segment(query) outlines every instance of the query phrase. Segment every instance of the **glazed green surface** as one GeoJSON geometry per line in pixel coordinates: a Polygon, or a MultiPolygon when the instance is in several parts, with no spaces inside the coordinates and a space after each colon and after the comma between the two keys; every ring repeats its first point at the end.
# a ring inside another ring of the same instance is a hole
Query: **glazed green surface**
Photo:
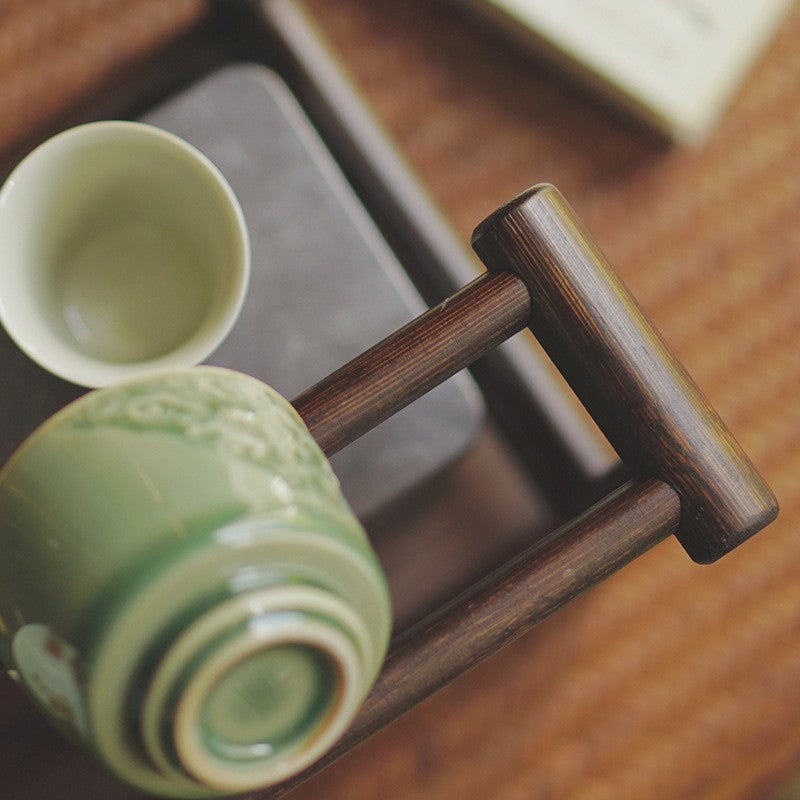
{"type": "Polygon", "coordinates": [[[59,634],[70,640],[78,633],[76,626],[99,592],[114,591],[134,564],[155,571],[160,561],[208,543],[208,536],[241,516],[279,512],[283,519],[324,514],[328,531],[368,554],[365,536],[342,501],[334,474],[286,402],[263,391],[257,382],[236,385],[235,390],[213,370],[201,370],[177,378],[137,383],[126,389],[97,393],[64,411],[56,424],[46,425],[46,435],[35,435],[0,477],[0,596],[2,617],[10,627],[17,621],[48,619],[59,634]]]}
{"type": "MultiPolygon", "coordinates": [[[[227,663],[202,705],[200,738],[215,766],[230,762],[233,779],[284,751],[302,753],[302,741],[324,722],[341,675],[327,652],[302,643],[305,615],[291,635],[298,641],[265,640],[246,620],[256,596],[280,587],[288,587],[312,611],[324,643],[329,628],[353,676],[364,683],[357,693],[363,696],[377,672],[388,642],[391,618],[386,583],[363,530],[344,501],[332,469],[290,404],[257,380],[228,370],[203,367],[157,375],[89,394],[58,414],[31,436],[0,473],[0,639],[7,648],[20,631],[43,631],[25,638],[23,682],[35,689],[46,656],[36,653],[51,641],[74,655],[75,666],[48,666],[71,705],[64,723],[73,725],[116,774],[148,791],[187,797],[206,796],[211,792],[169,765],[173,745],[153,737],[157,769],[138,743],[140,733],[130,727],[130,697],[147,690],[172,641],[186,630],[197,631],[190,659],[201,658],[216,607],[243,598],[229,635],[215,628],[214,641],[237,635],[233,646],[243,648],[241,662],[227,663]]],[[[280,606],[262,616],[273,636],[290,607],[280,606]]],[[[170,691],[191,692],[191,680],[181,678],[170,691]]]]}

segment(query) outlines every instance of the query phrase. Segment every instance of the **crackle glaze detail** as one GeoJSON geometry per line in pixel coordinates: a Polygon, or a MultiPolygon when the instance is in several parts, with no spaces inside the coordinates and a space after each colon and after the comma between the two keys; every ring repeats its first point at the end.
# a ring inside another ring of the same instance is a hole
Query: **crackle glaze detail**
{"type": "Polygon", "coordinates": [[[162,376],[97,393],[94,402],[80,408],[71,423],[75,429],[111,426],[137,431],[179,435],[199,445],[219,446],[227,454],[280,475],[290,472],[292,481],[276,478],[271,488],[279,495],[282,486],[311,491],[339,500],[339,484],[327,460],[311,438],[301,419],[287,401],[275,391],[255,381],[230,381],[228,375],[209,369],[198,369],[162,376]]]}

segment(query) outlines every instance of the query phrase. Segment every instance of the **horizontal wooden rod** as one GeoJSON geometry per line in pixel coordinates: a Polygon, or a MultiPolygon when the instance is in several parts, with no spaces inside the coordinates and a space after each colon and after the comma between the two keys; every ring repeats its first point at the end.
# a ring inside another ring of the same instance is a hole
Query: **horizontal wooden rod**
{"type": "Polygon", "coordinates": [[[318,444],[328,456],[350,443],[486,353],[529,324],[530,298],[524,281],[509,273],[484,273],[457,293],[422,314],[394,333],[298,396],[292,402],[318,444]]]}
{"type": "Polygon", "coordinates": [[[629,482],[583,514],[534,545],[393,641],[381,674],[349,731],[329,753],[302,774],[257,795],[260,800],[276,800],[471,668],[528,631],[581,592],[610,575],[676,531],[680,517],[680,498],[670,486],[654,479],[629,482]]]}

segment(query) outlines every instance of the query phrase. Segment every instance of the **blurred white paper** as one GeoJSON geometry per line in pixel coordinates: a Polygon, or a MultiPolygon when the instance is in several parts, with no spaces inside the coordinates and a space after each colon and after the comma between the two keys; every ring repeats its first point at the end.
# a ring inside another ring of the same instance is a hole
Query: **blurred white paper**
{"type": "Polygon", "coordinates": [[[705,140],[754,62],[792,5],[794,0],[471,0],[474,4],[499,10],[518,32],[587,77],[676,141],[697,144],[705,140]]]}

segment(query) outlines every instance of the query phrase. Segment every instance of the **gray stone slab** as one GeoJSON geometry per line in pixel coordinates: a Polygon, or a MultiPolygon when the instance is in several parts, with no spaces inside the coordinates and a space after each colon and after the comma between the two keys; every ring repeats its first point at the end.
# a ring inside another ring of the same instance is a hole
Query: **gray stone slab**
{"type": "MultiPolygon", "coordinates": [[[[291,398],[401,326],[426,308],[413,286],[287,87],[274,73],[259,65],[229,65],[145,116],[144,120],[177,133],[207,154],[227,177],[242,204],[252,238],[253,270],[248,296],[237,326],[208,362],[250,372],[291,398]]],[[[444,467],[470,446],[483,418],[482,402],[470,378],[465,373],[449,380],[333,457],[332,464],[354,509],[363,515],[444,467]]]]}

